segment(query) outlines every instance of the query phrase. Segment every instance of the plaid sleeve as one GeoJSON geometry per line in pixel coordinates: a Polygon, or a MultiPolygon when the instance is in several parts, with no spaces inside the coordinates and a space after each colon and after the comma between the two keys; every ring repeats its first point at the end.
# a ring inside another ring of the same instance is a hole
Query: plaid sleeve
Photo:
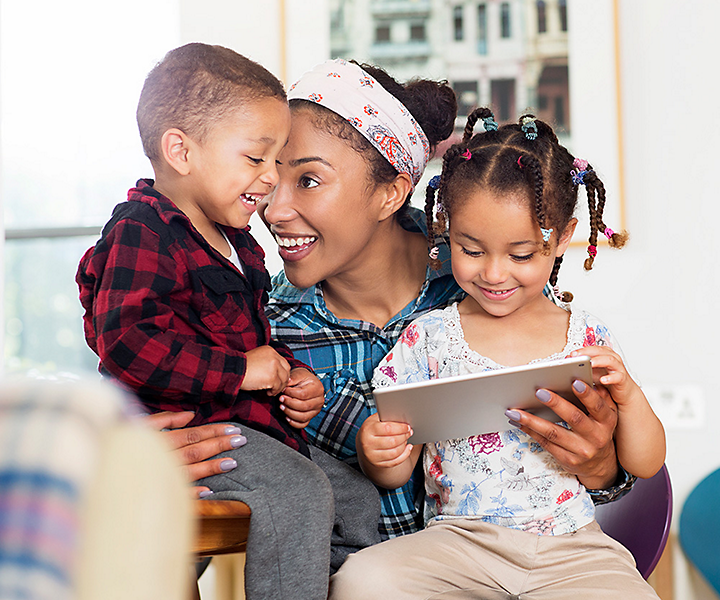
{"type": "Polygon", "coordinates": [[[133,220],[124,220],[116,224],[81,262],[77,280],[81,290],[81,301],[85,310],[85,328],[104,369],[139,393],[161,393],[165,401],[180,401],[191,395],[195,402],[219,401],[230,405],[236,399],[245,370],[245,358],[243,352],[233,352],[218,344],[210,344],[201,338],[192,322],[197,319],[190,313],[192,291],[186,279],[187,265],[179,262],[153,230],[133,220]]]}

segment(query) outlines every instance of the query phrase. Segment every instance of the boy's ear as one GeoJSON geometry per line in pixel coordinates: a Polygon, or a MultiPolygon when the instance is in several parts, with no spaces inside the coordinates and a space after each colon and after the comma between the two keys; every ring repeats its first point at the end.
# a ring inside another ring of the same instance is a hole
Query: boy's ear
{"type": "Polygon", "coordinates": [[[172,128],[165,131],[161,139],[161,151],[164,159],[171,167],[181,175],[187,175],[190,167],[188,158],[189,148],[189,140],[186,134],[177,128],[172,128]]]}
{"type": "Polygon", "coordinates": [[[573,236],[576,227],[578,222],[577,218],[572,218],[569,222],[561,236],[558,242],[558,246],[556,252],[556,256],[558,257],[563,255],[569,246],[573,236]]]}
{"type": "Polygon", "coordinates": [[[412,189],[412,182],[409,175],[405,173],[400,173],[392,182],[384,186],[385,194],[379,217],[379,220],[384,220],[394,214],[404,205],[405,201],[412,189]]]}

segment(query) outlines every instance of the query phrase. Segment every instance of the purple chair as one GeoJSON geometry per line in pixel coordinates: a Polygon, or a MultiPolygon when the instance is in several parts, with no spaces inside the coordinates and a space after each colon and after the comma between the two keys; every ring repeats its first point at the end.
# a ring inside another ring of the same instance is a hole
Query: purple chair
{"type": "Polygon", "coordinates": [[[638,570],[645,580],[649,577],[659,561],[667,542],[672,518],[672,487],[667,469],[664,465],[659,472],[650,479],[637,479],[631,492],[614,502],[602,505],[596,507],[596,519],[605,533],[625,546],[634,556],[638,570]]]}

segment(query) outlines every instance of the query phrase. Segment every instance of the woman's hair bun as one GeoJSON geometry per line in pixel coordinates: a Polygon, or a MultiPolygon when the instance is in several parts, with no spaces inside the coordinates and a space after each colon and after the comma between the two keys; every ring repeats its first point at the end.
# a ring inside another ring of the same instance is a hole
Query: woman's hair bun
{"type": "Polygon", "coordinates": [[[398,82],[382,68],[366,64],[358,65],[374,78],[389,92],[401,101],[421,126],[433,148],[442,141],[447,139],[452,135],[457,114],[457,101],[455,93],[447,81],[436,81],[425,79],[412,79],[404,85],[398,82]]]}

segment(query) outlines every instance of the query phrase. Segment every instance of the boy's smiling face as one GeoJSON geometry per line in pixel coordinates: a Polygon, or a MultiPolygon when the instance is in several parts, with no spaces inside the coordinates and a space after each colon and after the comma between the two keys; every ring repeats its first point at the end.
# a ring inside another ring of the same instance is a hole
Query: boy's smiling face
{"type": "Polygon", "coordinates": [[[274,97],[266,97],[244,103],[243,107],[230,113],[216,123],[202,143],[189,139],[187,143],[188,176],[185,181],[182,197],[172,197],[173,201],[188,216],[195,227],[201,232],[216,223],[239,229],[245,227],[256,208],[256,204],[272,191],[278,181],[276,161],[279,152],[286,144],[290,129],[290,113],[287,103],[274,97]]]}

